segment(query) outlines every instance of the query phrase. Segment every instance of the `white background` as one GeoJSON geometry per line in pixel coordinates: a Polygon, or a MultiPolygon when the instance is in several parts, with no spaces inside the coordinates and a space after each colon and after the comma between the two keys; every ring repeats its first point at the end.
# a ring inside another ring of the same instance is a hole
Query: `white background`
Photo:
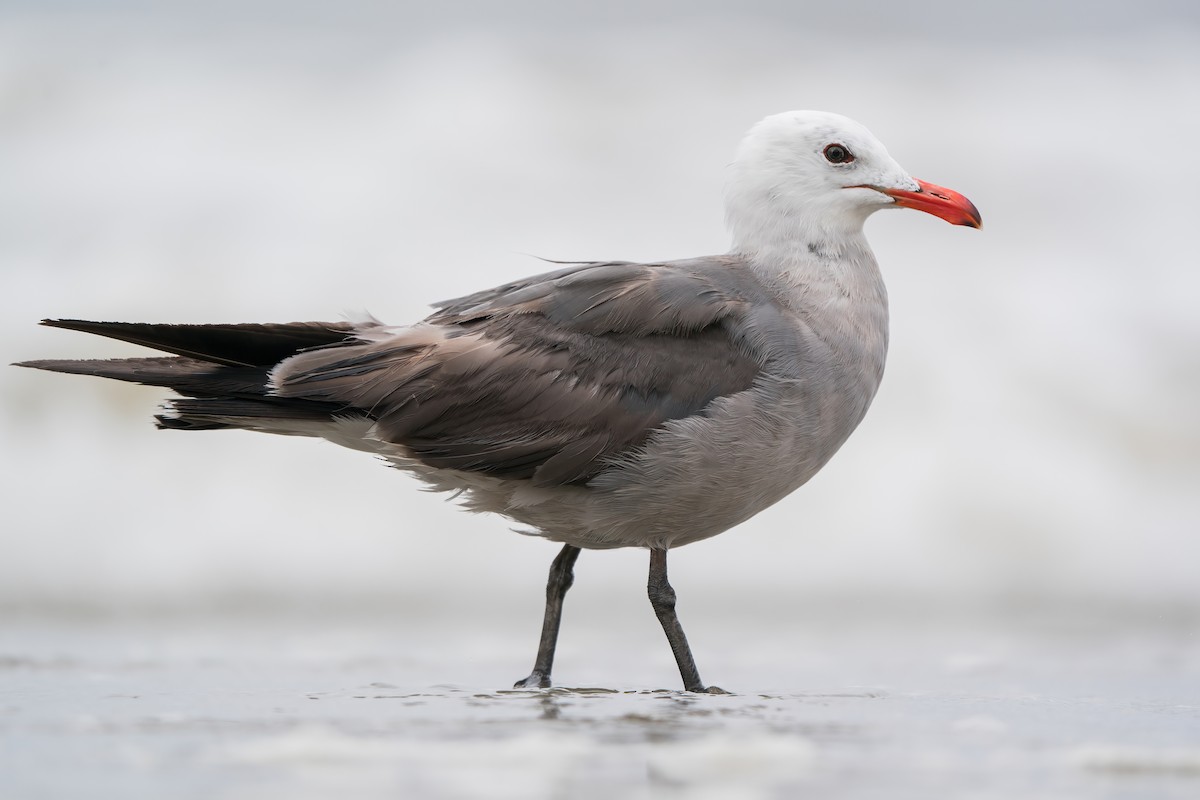
{"type": "MultiPolygon", "coordinates": [[[[1087,4],[840,3],[638,4],[381,4],[210,3],[187,10],[136,3],[15,2],[0,14],[0,339],[1,359],[137,355],[136,348],[34,325],[42,317],[194,322],[332,319],[363,308],[392,323],[418,319],[433,302],[544,269],[526,253],[557,259],[665,259],[725,251],[720,199],[724,168],[742,132],[765,114],[801,107],[835,110],[865,122],[915,176],[962,191],[983,211],[983,231],[955,228],[916,212],[878,214],[867,227],[892,293],[892,351],[883,388],[864,424],[822,474],[786,501],[716,539],[672,553],[672,577],[683,603],[738,609],[845,608],[852,602],[929,605],[1085,603],[1139,614],[1200,609],[1200,325],[1195,228],[1200,168],[1200,35],[1191,3],[1087,4]]],[[[161,390],[6,368],[0,370],[0,608],[35,613],[74,609],[325,607],[517,609],[532,634],[553,546],[509,534],[504,519],[468,516],[366,456],[320,442],[238,433],[180,434],[151,428],[161,390]]],[[[646,642],[659,635],[642,609],[645,553],[624,551],[582,556],[573,607],[646,616],[646,642]]]]}

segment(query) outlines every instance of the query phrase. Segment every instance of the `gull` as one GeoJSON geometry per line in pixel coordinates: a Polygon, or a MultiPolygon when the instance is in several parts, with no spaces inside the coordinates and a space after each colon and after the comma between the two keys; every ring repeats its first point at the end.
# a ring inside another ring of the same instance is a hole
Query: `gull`
{"type": "Polygon", "coordinates": [[[796,110],[766,117],[747,132],[729,168],[724,205],[732,246],[725,254],[651,263],[613,261],[560,264],[558,269],[433,305],[436,311],[416,324],[390,325],[369,317],[358,321],[191,325],[45,320],[41,323],[135,343],[171,355],[104,360],[39,360],[19,365],[167,387],[178,394],[156,418],[158,427],[175,430],[241,429],[321,438],[378,456],[437,491],[454,492],[466,510],[504,515],[532,533],[563,545],[549,571],[542,632],[533,669],[515,688],[549,688],[563,605],[581,549],[644,548],[650,550],[648,597],[673,652],[686,692],[720,691],[703,683],[675,609],[677,597],[666,576],[668,551],[725,532],[792,493],[826,464],[864,417],[883,376],[888,340],[886,288],[862,227],[877,210],[900,207],[924,211],[956,225],[981,227],[981,215],[962,194],[910,177],[866,128],[840,114],[796,110]]]}

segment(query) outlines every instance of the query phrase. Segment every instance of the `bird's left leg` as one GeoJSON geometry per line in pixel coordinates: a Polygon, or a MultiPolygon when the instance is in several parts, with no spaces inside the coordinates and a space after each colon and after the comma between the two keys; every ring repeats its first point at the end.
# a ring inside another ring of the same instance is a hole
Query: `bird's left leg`
{"type": "Polygon", "coordinates": [[[651,549],[648,594],[652,606],[663,628],[669,642],[682,677],[685,690],[693,692],[724,693],[721,689],[714,687],[706,688],[702,682],[684,632],[675,611],[676,595],[667,578],[667,551],[663,549],[651,549]]]}

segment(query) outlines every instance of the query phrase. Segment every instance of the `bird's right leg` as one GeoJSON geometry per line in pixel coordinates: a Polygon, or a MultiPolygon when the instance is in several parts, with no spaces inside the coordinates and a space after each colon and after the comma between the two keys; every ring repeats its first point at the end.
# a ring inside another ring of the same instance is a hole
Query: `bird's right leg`
{"type": "Polygon", "coordinates": [[[564,596],[573,583],[573,566],[580,553],[580,548],[568,544],[564,546],[551,565],[546,590],[546,605],[543,626],[538,651],[533,669],[530,675],[514,684],[514,688],[548,688],[551,684],[551,673],[560,625],[564,596]]]}
{"type": "Polygon", "coordinates": [[[685,635],[675,610],[676,594],[668,581],[667,570],[667,549],[652,549],[651,554],[648,584],[648,595],[653,608],[665,632],[678,666],[686,691],[703,693],[724,694],[725,692],[717,687],[705,687],[701,679],[685,635]]]}

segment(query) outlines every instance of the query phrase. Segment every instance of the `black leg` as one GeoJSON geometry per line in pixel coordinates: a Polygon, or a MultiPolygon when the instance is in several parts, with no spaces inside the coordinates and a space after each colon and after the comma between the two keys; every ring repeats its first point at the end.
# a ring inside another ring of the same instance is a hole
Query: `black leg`
{"type": "Polygon", "coordinates": [[[653,608],[663,628],[669,642],[679,669],[686,691],[721,693],[719,688],[706,689],[701,680],[684,632],[675,611],[676,594],[667,579],[667,551],[663,549],[651,549],[648,595],[653,608]]]}
{"type": "Polygon", "coordinates": [[[580,553],[580,548],[569,545],[565,545],[551,565],[546,590],[546,605],[543,626],[538,651],[533,670],[529,676],[517,682],[513,688],[548,688],[551,684],[551,674],[561,619],[563,600],[567,591],[573,583],[573,566],[580,553]]]}

